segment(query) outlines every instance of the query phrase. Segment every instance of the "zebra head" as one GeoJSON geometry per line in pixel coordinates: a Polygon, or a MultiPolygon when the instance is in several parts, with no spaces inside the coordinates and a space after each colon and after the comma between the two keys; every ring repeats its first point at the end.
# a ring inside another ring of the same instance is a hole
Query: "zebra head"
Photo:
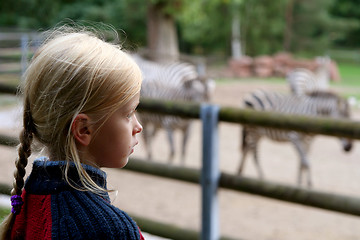
{"type": "MultiPolygon", "coordinates": [[[[344,119],[350,119],[351,115],[350,111],[351,109],[349,104],[347,100],[344,98],[334,93],[329,92],[328,96],[326,97],[333,98],[335,102],[335,107],[331,113],[330,112],[330,116],[337,118],[344,119]]],[[[342,142],[343,149],[345,152],[349,152],[352,148],[352,144],[353,140],[348,138],[340,138],[341,144],[342,142]]]]}
{"type": "Polygon", "coordinates": [[[350,119],[350,108],[349,104],[347,100],[336,93],[329,91],[325,91],[319,90],[317,91],[313,91],[306,94],[306,95],[316,106],[317,115],[328,117],[343,119],[350,119]]]}
{"type": "Polygon", "coordinates": [[[321,80],[326,80],[325,84],[329,84],[328,83],[330,76],[330,74],[331,60],[329,56],[318,56],[320,57],[316,57],[315,61],[317,65],[316,72],[317,77],[320,78],[325,78],[321,80]]]}
{"type": "Polygon", "coordinates": [[[210,78],[203,76],[204,77],[199,77],[200,82],[203,84],[204,88],[204,101],[208,102],[212,100],[211,99],[216,87],[216,84],[214,80],[210,78]]]}
{"type": "MultiPolygon", "coordinates": [[[[346,119],[350,119],[350,106],[347,100],[343,98],[339,97],[338,98],[338,102],[339,116],[346,119]]],[[[341,140],[344,151],[348,152],[351,151],[352,147],[352,144],[353,140],[348,138],[342,138],[339,140],[341,140]]]]}
{"type": "MultiPolygon", "coordinates": [[[[316,105],[317,114],[323,116],[335,118],[340,119],[350,119],[351,115],[349,110],[351,109],[347,100],[339,95],[333,92],[329,91],[315,91],[308,94],[308,95],[313,100],[314,104],[316,101],[316,105]]],[[[340,138],[344,151],[349,152],[352,148],[352,144],[353,140],[348,138],[340,138]]]]}
{"type": "Polygon", "coordinates": [[[343,150],[346,152],[350,152],[352,148],[352,139],[344,138],[342,138],[340,139],[343,147],[343,150]]]}
{"type": "Polygon", "coordinates": [[[198,102],[209,102],[211,99],[216,85],[214,80],[206,77],[196,76],[196,78],[193,78],[183,82],[183,86],[182,84],[183,89],[187,96],[186,98],[191,101],[198,102]]]}

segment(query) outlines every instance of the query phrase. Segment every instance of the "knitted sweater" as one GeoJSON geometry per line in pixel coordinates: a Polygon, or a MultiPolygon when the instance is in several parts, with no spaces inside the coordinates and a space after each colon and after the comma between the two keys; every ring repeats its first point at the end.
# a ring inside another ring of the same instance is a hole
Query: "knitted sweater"
{"type": "MultiPolygon", "coordinates": [[[[64,178],[63,174],[66,164],[64,161],[47,161],[43,158],[34,161],[33,168],[31,173],[26,182],[22,196],[24,202],[20,214],[16,216],[15,222],[12,231],[12,239],[53,239],[62,240],[69,239],[74,240],[87,239],[120,239],[124,240],[128,239],[135,240],[143,239],[140,230],[134,221],[123,211],[110,204],[109,195],[101,196],[88,191],[78,191],[71,187],[64,178]]],[[[84,169],[98,185],[106,188],[106,173],[94,167],[83,165],[84,169]]],[[[68,173],[69,180],[76,186],[81,186],[79,177],[74,164],[71,164],[68,173]]]]}

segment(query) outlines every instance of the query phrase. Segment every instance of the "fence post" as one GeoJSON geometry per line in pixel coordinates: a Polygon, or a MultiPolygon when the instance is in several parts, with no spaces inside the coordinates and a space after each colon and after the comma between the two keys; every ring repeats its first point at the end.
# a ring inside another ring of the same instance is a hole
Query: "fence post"
{"type": "Polygon", "coordinates": [[[21,39],[21,71],[21,75],[23,75],[26,70],[28,63],[28,58],[27,60],[28,54],[28,50],[29,38],[27,34],[22,34],[21,39]]]}
{"type": "Polygon", "coordinates": [[[203,150],[202,163],[201,184],[202,186],[202,225],[201,240],[218,240],[220,235],[219,230],[219,222],[218,203],[217,192],[220,176],[218,156],[218,118],[219,108],[218,106],[203,104],[205,105],[201,105],[201,110],[200,114],[203,125],[202,133],[203,131],[203,143],[202,152],[203,150]]]}

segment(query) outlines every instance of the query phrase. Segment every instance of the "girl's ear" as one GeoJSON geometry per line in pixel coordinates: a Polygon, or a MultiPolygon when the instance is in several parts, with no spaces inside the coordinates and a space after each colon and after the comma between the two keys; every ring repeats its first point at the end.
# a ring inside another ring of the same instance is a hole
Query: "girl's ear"
{"type": "Polygon", "coordinates": [[[81,113],[76,116],[76,117],[73,122],[71,128],[72,133],[77,143],[82,145],[84,146],[88,146],[90,142],[92,135],[92,130],[90,124],[90,119],[88,115],[81,113]]]}

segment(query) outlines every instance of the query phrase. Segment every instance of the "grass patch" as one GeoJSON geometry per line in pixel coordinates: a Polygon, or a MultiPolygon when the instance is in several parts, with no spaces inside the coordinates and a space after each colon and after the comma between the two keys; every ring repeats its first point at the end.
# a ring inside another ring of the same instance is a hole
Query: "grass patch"
{"type": "Polygon", "coordinates": [[[340,75],[342,79],[340,82],[336,83],[334,83],[334,85],[349,86],[353,86],[360,87],[360,66],[359,64],[351,63],[342,63],[338,65],[339,69],[340,75]]]}
{"type": "MultiPolygon", "coordinates": [[[[339,70],[342,80],[338,82],[330,82],[330,88],[336,88],[340,94],[345,97],[355,97],[356,99],[360,99],[360,64],[355,63],[343,62],[339,62],[338,65],[339,70]]],[[[249,84],[267,84],[282,85],[286,85],[287,83],[285,78],[274,77],[270,78],[259,78],[253,77],[251,78],[222,78],[216,79],[216,84],[220,86],[223,85],[229,85],[238,83],[249,84]]]]}
{"type": "Polygon", "coordinates": [[[343,96],[348,97],[355,97],[356,99],[360,99],[360,64],[343,62],[338,64],[339,72],[340,72],[341,80],[340,82],[331,82],[331,87],[336,87],[341,89],[341,92],[343,96]]]}

